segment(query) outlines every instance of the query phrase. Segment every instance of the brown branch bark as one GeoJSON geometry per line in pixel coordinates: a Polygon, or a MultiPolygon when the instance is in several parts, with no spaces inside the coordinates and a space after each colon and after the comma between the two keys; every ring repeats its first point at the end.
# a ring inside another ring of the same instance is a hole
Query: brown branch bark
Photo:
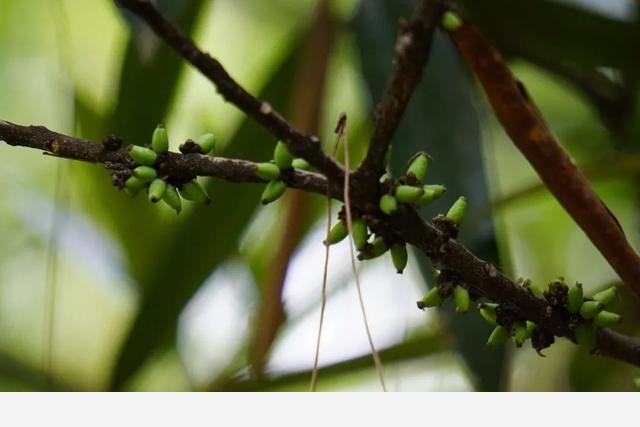
{"type": "MultiPolygon", "coordinates": [[[[119,167],[129,167],[130,163],[128,156],[130,145],[123,145],[115,150],[109,149],[102,144],[54,132],[42,126],[23,126],[0,120],[0,139],[13,146],[21,146],[38,149],[52,156],[83,161],[93,163],[102,163],[108,166],[119,167]]],[[[160,176],[170,176],[179,180],[187,181],[198,176],[209,176],[237,183],[261,183],[266,182],[255,174],[256,170],[256,164],[250,161],[192,154],[168,153],[160,156],[155,166],[160,176]]],[[[313,193],[326,194],[327,188],[327,181],[325,177],[317,173],[300,171],[296,170],[291,174],[283,177],[289,186],[293,188],[300,188],[313,193]]],[[[339,187],[335,192],[336,197],[341,194],[339,187]]]]}
{"type": "MultiPolygon", "coordinates": [[[[370,202],[354,200],[354,207],[366,213],[368,222],[373,229],[395,234],[407,242],[417,247],[439,267],[457,273],[473,293],[499,303],[508,305],[521,317],[534,322],[543,330],[558,336],[574,339],[568,320],[569,313],[562,310],[550,310],[546,301],[533,295],[524,288],[517,285],[493,266],[470,253],[463,245],[430,222],[423,221],[415,210],[402,204],[394,215],[388,217],[375,210],[368,209],[370,202]]],[[[104,145],[53,132],[41,126],[24,127],[0,120],[0,138],[11,145],[28,147],[42,150],[54,156],[96,163],[127,165],[128,145],[115,150],[108,150],[104,145]]],[[[255,164],[244,160],[216,158],[194,154],[183,155],[170,152],[155,165],[161,174],[188,179],[198,176],[210,176],[238,183],[263,181],[255,175],[255,164]]],[[[640,340],[622,335],[609,329],[599,329],[595,351],[600,354],[635,365],[640,367],[640,340]]],[[[285,181],[292,187],[326,196],[327,182],[325,177],[317,173],[296,171],[285,181]]],[[[335,199],[342,200],[342,192],[338,189],[330,194],[335,199]]]]}
{"type": "Polygon", "coordinates": [[[229,102],[254,119],[287,145],[290,152],[297,157],[305,158],[310,164],[323,173],[332,181],[341,182],[343,173],[342,169],[334,160],[323,152],[319,140],[316,136],[305,135],[288,123],[268,102],[259,100],[248,92],[235,81],[217,60],[198,48],[192,40],[178,29],[156,9],[149,0],[113,0],[119,5],[129,10],[145,21],[148,26],[168,45],[172,47],[178,54],[190,63],[214,84],[221,95],[229,102]]]}
{"type": "Polygon", "coordinates": [[[407,22],[401,22],[399,26],[392,71],[381,99],[374,111],[374,127],[368,151],[361,165],[354,175],[353,179],[362,181],[365,188],[371,189],[377,186],[379,177],[384,173],[384,160],[392,138],[399,124],[413,92],[421,80],[422,73],[427,61],[431,46],[433,33],[441,13],[441,8],[439,0],[423,0],[418,3],[413,17],[407,22]]]}
{"type": "Polygon", "coordinates": [[[498,119],[513,142],[536,171],[546,186],[580,227],[636,297],[640,300],[640,258],[627,240],[617,220],[597,195],[584,175],[557,141],[535,105],[529,97],[523,84],[512,74],[499,53],[476,27],[465,21],[460,29],[448,33],[470,67],[478,78],[498,119]]]}

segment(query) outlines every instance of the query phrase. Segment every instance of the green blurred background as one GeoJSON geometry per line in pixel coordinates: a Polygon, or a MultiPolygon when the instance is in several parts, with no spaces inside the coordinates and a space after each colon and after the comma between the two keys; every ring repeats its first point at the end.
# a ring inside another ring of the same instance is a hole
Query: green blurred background
{"type": "MultiPolygon", "coordinates": [[[[0,390],[307,390],[314,355],[323,261],[324,199],[289,190],[283,199],[264,208],[258,205],[262,185],[235,185],[213,180],[205,181],[215,203],[207,207],[189,205],[178,218],[168,208],[129,198],[115,189],[103,167],[53,159],[35,151],[0,144],[0,390]]],[[[105,0],[0,0],[0,118],[22,124],[35,124],[98,141],[111,132],[132,143],[146,144],[156,123],[165,122],[174,148],[186,138],[213,131],[219,138],[219,155],[268,161],[276,140],[223,101],[208,81],[165,48],[142,23],[105,0]]],[[[394,140],[392,168],[400,174],[412,153],[424,149],[434,157],[428,180],[448,186],[447,196],[422,212],[426,219],[443,210],[461,193],[470,199],[470,213],[460,239],[478,255],[493,262],[512,277],[528,277],[539,287],[559,276],[584,283],[588,292],[619,282],[615,274],[545,188],[499,127],[475,82],[446,37],[438,31],[427,68],[394,140]]],[[[637,108],[640,40],[638,2],[627,0],[533,0],[526,2],[461,0],[456,3],[491,37],[530,92],[563,145],[587,173],[602,198],[615,213],[635,248],[639,243],[639,125],[637,108]]],[[[363,157],[371,130],[371,113],[389,74],[398,19],[411,14],[413,1],[371,0],[158,0],[158,7],[216,57],[245,88],[269,101],[304,131],[318,134],[329,151],[334,123],[341,110],[348,113],[353,167],[363,157]]],[[[528,390],[630,390],[638,369],[588,354],[562,339],[539,357],[531,347],[490,350],[484,345],[490,329],[476,312],[457,316],[448,304],[438,311],[419,312],[414,305],[429,286],[431,265],[418,255],[400,277],[386,257],[362,264],[364,295],[374,339],[381,352],[390,391],[528,390]]],[[[319,390],[379,390],[347,258],[349,245],[343,243],[332,249],[328,304],[320,360],[319,390]]],[[[623,331],[638,336],[639,309],[626,292],[614,308],[624,315],[623,331]]]]}

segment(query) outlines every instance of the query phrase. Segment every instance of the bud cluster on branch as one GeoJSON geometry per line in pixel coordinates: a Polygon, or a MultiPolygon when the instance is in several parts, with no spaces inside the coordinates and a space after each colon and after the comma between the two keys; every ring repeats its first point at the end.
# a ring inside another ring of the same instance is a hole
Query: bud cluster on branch
{"type": "MultiPolygon", "coordinates": [[[[485,84],[494,108],[514,139],[530,129],[514,130],[509,119],[518,120],[517,113],[528,114],[533,107],[520,88],[515,92],[503,91],[493,97],[492,92],[500,90],[491,78],[511,82],[513,76],[477,30],[450,11],[443,14],[443,4],[436,0],[421,0],[411,20],[402,26],[391,77],[376,111],[376,122],[368,153],[359,169],[349,175],[350,209],[354,213],[352,237],[361,260],[372,259],[390,250],[394,268],[401,274],[408,260],[406,245],[411,244],[431,259],[436,269],[436,285],[418,304],[420,308],[435,306],[452,295],[459,313],[469,312],[472,300],[485,299],[477,307],[485,319],[496,326],[488,341],[490,345],[496,345],[511,336],[517,346],[529,339],[538,351],[549,346],[556,337],[564,337],[588,347],[591,351],[640,366],[640,341],[607,329],[622,320],[617,314],[603,310],[616,293],[612,289],[585,299],[579,285],[568,286],[561,281],[552,282],[542,296],[512,281],[494,267],[471,253],[455,238],[468,204],[461,196],[445,214],[424,222],[415,208],[435,201],[446,190],[442,184],[425,184],[430,157],[421,151],[413,157],[404,176],[394,178],[384,169],[390,155],[390,141],[425,65],[434,29],[440,22],[485,84]],[[491,76],[488,67],[499,69],[498,74],[491,76]],[[483,53],[492,58],[476,58],[483,53]]],[[[224,98],[261,124],[277,138],[272,163],[259,163],[207,155],[214,150],[215,138],[209,134],[184,142],[179,153],[169,153],[166,130],[160,125],[152,135],[150,148],[125,144],[117,137],[109,136],[100,144],[56,133],[39,126],[21,126],[0,120],[0,138],[9,144],[39,149],[53,156],[104,164],[111,173],[115,184],[133,195],[146,188],[150,202],[164,201],[179,212],[182,198],[206,203],[210,200],[195,180],[203,175],[238,183],[266,183],[261,203],[273,202],[289,187],[344,200],[340,186],[344,177],[344,168],[322,150],[317,137],[301,134],[266,102],[257,99],[235,82],[218,61],[202,51],[159,12],[151,2],[143,0],[115,0],[118,4],[130,10],[144,20],[157,35],[213,82],[224,98]],[[313,166],[318,172],[307,171],[313,166]]],[[[623,242],[601,244],[598,233],[592,233],[594,241],[625,279],[634,276],[635,265],[625,267],[620,264],[621,259],[631,262],[634,258],[627,251],[622,258],[608,255],[611,248],[625,248],[623,242]]],[[[347,237],[347,229],[343,213],[330,233],[325,244],[333,244],[347,237]]],[[[583,217],[577,222],[588,231],[593,221],[610,225],[611,217],[583,217]]],[[[548,177],[554,165],[541,166],[533,162],[552,191],[557,181],[548,177]]],[[[593,192],[583,178],[575,178],[576,167],[562,170],[593,192]]],[[[558,198],[564,203],[571,197],[564,188],[558,198]]],[[[533,129],[545,122],[536,114],[533,129]]],[[[579,203],[586,206],[594,200],[591,195],[579,203]]],[[[556,143],[545,135],[545,144],[556,143]]],[[[567,153],[557,155],[563,163],[567,153]]],[[[522,151],[534,149],[528,145],[522,151]]]]}

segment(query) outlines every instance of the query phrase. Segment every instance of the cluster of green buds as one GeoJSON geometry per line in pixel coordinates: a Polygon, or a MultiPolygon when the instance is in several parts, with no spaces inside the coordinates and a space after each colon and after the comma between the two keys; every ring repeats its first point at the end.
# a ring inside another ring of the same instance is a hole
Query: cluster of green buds
{"type": "MultiPolygon", "coordinates": [[[[443,185],[424,185],[429,163],[429,155],[424,152],[419,152],[413,156],[405,175],[393,180],[388,170],[388,163],[391,151],[391,146],[387,152],[385,163],[387,170],[380,180],[387,192],[379,200],[379,208],[385,215],[392,215],[398,208],[398,203],[408,204],[413,207],[420,207],[439,198],[446,190],[443,185]]],[[[365,217],[356,212],[352,224],[352,237],[360,260],[368,260],[376,258],[389,251],[394,266],[398,274],[402,274],[408,262],[408,256],[406,243],[398,237],[384,234],[379,234],[368,229],[365,217]]],[[[440,215],[433,220],[438,224],[446,223],[449,234],[454,235],[465,214],[467,205],[465,197],[460,197],[452,206],[446,215],[440,215]]],[[[330,231],[327,239],[324,243],[329,245],[338,243],[347,237],[349,233],[343,208],[338,217],[339,221],[334,225],[330,231]]],[[[456,300],[460,300],[459,311],[464,312],[468,311],[468,301],[465,306],[465,290],[462,286],[456,293],[456,300]]]]}
{"type": "Polygon", "coordinates": [[[503,344],[510,336],[516,347],[521,347],[527,340],[531,339],[533,347],[539,352],[553,343],[554,338],[545,334],[539,329],[535,323],[518,317],[508,308],[495,303],[484,302],[477,305],[480,314],[484,320],[491,324],[494,328],[487,341],[487,346],[494,347],[503,344]]]}
{"type": "Polygon", "coordinates": [[[456,274],[447,270],[434,270],[433,274],[437,284],[417,303],[418,308],[422,310],[433,307],[439,306],[448,298],[452,296],[456,307],[456,311],[460,313],[467,313],[471,306],[471,296],[464,283],[456,274]]]}
{"type": "Polygon", "coordinates": [[[564,309],[570,314],[569,318],[570,326],[574,333],[576,343],[582,345],[592,351],[596,345],[596,327],[610,327],[621,323],[622,318],[619,314],[604,310],[616,297],[618,290],[614,287],[610,287],[589,297],[584,296],[582,284],[567,285],[561,277],[559,279],[549,283],[544,291],[543,296],[549,304],[549,310],[564,309]]]}
{"type": "MultiPolygon", "coordinates": [[[[377,235],[369,230],[364,218],[360,216],[356,216],[352,222],[352,237],[354,245],[358,252],[358,259],[363,260],[367,260],[378,258],[389,250],[394,267],[398,274],[402,274],[408,262],[408,255],[406,245],[404,242],[397,240],[392,241],[387,237],[381,235],[377,235]]],[[[339,220],[331,229],[327,239],[324,243],[327,245],[332,245],[338,243],[346,238],[349,234],[345,214],[344,206],[338,216],[339,220]]]]}
{"type": "MultiPolygon", "coordinates": [[[[162,200],[179,214],[182,207],[181,198],[191,201],[202,203],[209,203],[211,199],[196,179],[186,182],[174,182],[168,177],[159,177],[155,166],[159,157],[168,153],[169,143],[167,132],[164,126],[160,123],[152,134],[151,148],[135,145],[130,148],[129,156],[136,165],[132,170],[131,176],[124,183],[125,192],[131,196],[135,196],[142,190],[146,188],[149,201],[155,203],[162,200]]],[[[215,136],[211,134],[204,134],[194,140],[189,140],[183,145],[192,147],[190,152],[197,152],[201,154],[207,154],[215,150],[215,136]]]]}
{"type": "Polygon", "coordinates": [[[285,172],[291,171],[294,169],[306,170],[310,169],[309,163],[305,160],[301,158],[294,158],[290,153],[284,143],[278,141],[274,150],[273,159],[271,162],[259,163],[256,168],[256,175],[262,179],[269,181],[261,197],[261,203],[266,205],[278,199],[285,191],[287,187],[282,175],[285,172]]]}
{"type": "MultiPolygon", "coordinates": [[[[548,313],[559,310],[567,314],[569,326],[574,333],[576,342],[590,350],[596,347],[596,327],[610,327],[618,324],[623,320],[619,314],[604,310],[617,296],[617,288],[610,287],[590,297],[584,297],[581,283],[569,286],[561,278],[548,284],[544,291],[537,291],[531,284],[530,280],[519,279],[517,283],[525,287],[532,295],[546,299],[548,313]]],[[[552,334],[539,328],[535,323],[519,316],[516,309],[508,304],[499,304],[491,302],[481,302],[477,307],[481,316],[494,327],[486,344],[492,347],[503,344],[510,336],[516,346],[520,347],[530,338],[533,347],[538,352],[554,343],[555,339],[552,334]]],[[[469,304],[469,294],[454,273],[446,271],[435,271],[436,284],[417,305],[421,309],[438,306],[448,297],[453,295],[458,312],[467,312],[469,304]]]]}
{"type": "Polygon", "coordinates": [[[615,298],[617,294],[617,288],[612,286],[589,297],[584,297],[582,287],[580,283],[576,283],[575,285],[568,287],[566,309],[574,315],[572,317],[576,342],[590,350],[594,350],[596,343],[596,327],[609,327],[614,326],[622,322],[622,316],[616,313],[604,310],[615,298]]]}
{"type": "MultiPolygon", "coordinates": [[[[539,352],[553,343],[554,337],[539,329],[535,323],[522,318],[516,314],[514,309],[507,306],[489,302],[483,302],[475,306],[482,318],[495,327],[487,340],[487,346],[494,347],[502,344],[510,337],[517,347],[521,347],[527,340],[531,339],[533,347],[539,352]]],[[[439,306],[449,297],[453,298],[457,312],[465,313],[470,310],[473,297],[459,276],[449,270],[434,270],[434,276],[436,284],[417,304],[418,308],[422,309],[439,306]]]]}
{"type": "Polygon", "coordinates": [[[392,215],[398,209],[398,203],[404,203],[416,207],[421,207],[439,198],[445,192],[446,188],[442,185],[424,185],[423,182],[426,177],[428,168],[429,158],[428,154],[424,152],[418,152],[411,160],[405,176],[398,178],[398,185],[390,186],[387,194],[382,195],[379,201],[379,206],[381,211],[388,215],[392,215]]]}

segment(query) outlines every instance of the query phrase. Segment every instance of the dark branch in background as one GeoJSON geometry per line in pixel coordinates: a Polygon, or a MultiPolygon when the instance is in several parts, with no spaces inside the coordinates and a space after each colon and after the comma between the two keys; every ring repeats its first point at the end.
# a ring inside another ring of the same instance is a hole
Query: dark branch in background
{"type": "Polygon", "coordinates": [[[314,136],[304,135],[287,122],[268,102],[259,100],[248,92],[235,81],[218,61],[198,48],[192,40],[181,32],[155,8],[149,0],[114,0],[117,4],[129,10],[144,20],[153,31],[182,57],[190,63],[214,84],[221,95],[229,102],[251,117],[267,129],[274,135],[285,143],[293,155],[304,158],[312,165],[327,176],[330,180],[338,182],[342,180],[342,168],[332,159],[323,152],[318,138],[314,136]]]}
{"type": "MultiPolygon", "coordinates": [[[[557,336],[573,339],[573,334],[565,311],[550,310],[546,301],[536,297],[501,273],[492,265],[474,256],[463,245],[430,222],[425,222],[414,210],[401,205],[397,213],[389,218],[378,212],[367,213],[369,222],[375,230],[396,234],[408,243],[417,247],[439,267],[457,273],[469,288],[478,295],[509,306],[520,316],[534,322],[542,329],[557,336]]],[[[53,132],[41,126],[24,127],[0,120],[0,138],[11,145],[22,146],[43,150],[51,155],[90,162],[123,165],[127,165],[129,145],[115,150],[110,150],[103,145],[53,132]]],[[[250,182],[265,182],[255,175],[255,164],[249,161],[221,158],[213,158],[196,154],[183,155],[169,152],[156,166],[160,174],[189,179],[198,176],[211,176],[237,183],[250,182]]],[[[640,366],[640,341],[617,333],[608,329],[599,329],[595,352],[639,366],[640,366]]],[[[289,186],[326,196],[327,179],[318,173],[296,171],[287,181],[289,186]]],[[[354,207],[364,212],[367,207],[359,201],[354,201],[354,207]]],[[[340,201],[343,195],[339,190],[330,195],[340,201]]]]}
{"type": "Polygon", "coordinates": [[[513,75],[498,52],[475,26],[465,22],[458,30],[448,32],[451,38],[481,83],[497,117],[511,139],[536,171],[547,187],[580,227],[636,297],[640,300],[640,258],[627,240],[617,220],[597,195],[584,175],[557,141],[521,82],[513,75]]]}
{"type": "Polygon", "coordinates": [[[353,177],[354,181],[361,181],[364,189],[370,190],[377,187],[379,177],[384,173],[384,160],[392,138],[399,124],[413,92],[420,81],[430,50],[434,31],[441,13],[441,8],[439,0],[424,0],[419,2],[413,17],[409,22],[400,22],[395,48],[392,73],[386,85],[385,91],[374,112],[374,127],[369,148],[365,158],[353,177]]]}

